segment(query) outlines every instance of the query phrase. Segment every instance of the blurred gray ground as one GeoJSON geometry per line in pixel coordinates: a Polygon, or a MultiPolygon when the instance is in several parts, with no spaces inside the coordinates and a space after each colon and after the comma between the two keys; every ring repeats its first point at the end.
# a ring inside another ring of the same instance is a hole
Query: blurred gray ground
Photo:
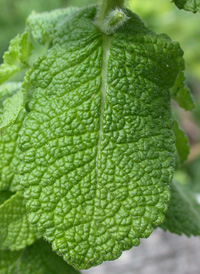
{"type": "Polygon", "coordinates": [[[173,234],[164,232],[160,229],[156,229],[153,233],[148,239],[141,240],[140,246],[132,248],[131,250],[123,252],[122,256],[117,260],[109,262],[105,262],[101,265],[82,272],[82,274],[200,274],[200,237],[193,237],[189,238],[185,236],[180,236],[173,234]]]}

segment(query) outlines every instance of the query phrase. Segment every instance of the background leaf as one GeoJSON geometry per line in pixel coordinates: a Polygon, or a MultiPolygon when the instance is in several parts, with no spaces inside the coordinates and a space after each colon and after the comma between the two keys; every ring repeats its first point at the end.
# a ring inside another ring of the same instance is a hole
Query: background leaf
{"type": "Polygon", "coordinates": [[[180,234],[178,235],[184,234],[188,236],[194,235],[195,236],[200,235],[200,206],[197,201],[193,193],[188,190],[188,189],[183,187],[179,184],[177,182],[173,181],[171,185],[171,190],[172,194],[170,203],[169,204],[169,208],[166,214],[164,223],[160,226],[164,231],[168,230],[173,233],[180,234]]]}
{"type": "Polygon", "coordinates": [[[21,251],[15,252],[7,250],[0,251],[0,274],[59,274],[78,274],[79,272],[74,269],[65,262],[58,256],[52,251],[50,245],[43,241],[44,240],[39,240],[32,245],[21,251]]]}
{"type": "Polygon", "coordinates": [[[174,85],[170,90],[171,97],[178,103],[180,107],[184,108],[185,110],[192,111],[194,108],[194,103],[190,89],[186,86],[185,81],[185,77],[183,72],[180,72],[175,81],[174,85]]]}
{"type": "Polygon", "coordinates": [[[185,160],[186,160],[188,156],[190,151],[190,147],[188,141],[188,139],[184,132],[179,128],[179,125],[177,121],[174,121],[174,124],[173,129],[176,139],[176,147],[180,163],[181,164],[183,164],[185,160]]]}
{"type": "Polygon", "coordinates": [[[200,0],[173,0],[173,1],[179,9],[185,9],[183,10],[194,12],[192,13],[200,12],[200,0]]]}

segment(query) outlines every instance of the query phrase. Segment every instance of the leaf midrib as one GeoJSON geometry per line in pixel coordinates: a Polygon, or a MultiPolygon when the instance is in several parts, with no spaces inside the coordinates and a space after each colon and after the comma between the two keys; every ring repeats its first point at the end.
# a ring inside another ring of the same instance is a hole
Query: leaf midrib
{"type": "Polygon", "coordinates": [[[97,183],[98,181],[98,160],[101,148],[101,142],[103,130],[103,120],[105,104],[106,99],[107,85],[107,81],[108,65],[108,61],[110,53],[111,42],[112,38],[111,36],[103,35],[103,41],[102,45],[103,51],[103,57],[101,75],[101,80],[102,82],[100,90],[101,98],[100,118],[100,123],[99,130],[97,147],[96,164],[96,169],[97,183]]]}

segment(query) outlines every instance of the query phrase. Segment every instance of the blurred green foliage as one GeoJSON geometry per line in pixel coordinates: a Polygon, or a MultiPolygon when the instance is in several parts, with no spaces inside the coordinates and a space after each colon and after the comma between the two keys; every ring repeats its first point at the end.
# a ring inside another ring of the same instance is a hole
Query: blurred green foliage
{"type": "Polygon", "coordinates": [[[200,162],[200,157],[195,158],[192,162],[188,163],[183,167],[175,173],[174,179],[176,180],[183,185],[194,192],[195,193],[199,193],[200,195],[200,168],[199,170],[200,162]]]}

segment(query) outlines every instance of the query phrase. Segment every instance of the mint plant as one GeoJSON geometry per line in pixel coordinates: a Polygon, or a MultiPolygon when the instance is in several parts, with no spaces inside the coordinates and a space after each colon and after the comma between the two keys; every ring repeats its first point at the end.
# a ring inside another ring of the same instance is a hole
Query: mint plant
{"type": "MultiPolygon", "coordinates": [[[[0,140],[0,273],[44,274],[49,273],[78,273],[75,269],[86,269],[99,264],[106,260],[116,260],[123,251],[139,244],[141,238],[147,238],[157,226],[177,234],[200,235],[200,207],[193,194],[187,191],[172,179],[176,168],[184,163],[190,151],[187,138],[174,119],[171,108],[171,99],[176,100],[179,105],[187,110],[192,110],[194,105],[190,92],[185,84],[183,51],[178,43],[173,41],[165,34],[157,34],[147,28],[138,16],[125,8],[123,0],[104,0],[99,7],[93,6],[80,9],[75,8],[63,9],[41,14],[32,13],[27,20],[25,32],[12,40],[9,49],[4,55],[4,62],[0,67],[0,127],[1,131],[0,140]]],[[[200,4],[193,5],[194,1],[174,1],[177,6],[194,12],[199,11],[200,4]]]]}

